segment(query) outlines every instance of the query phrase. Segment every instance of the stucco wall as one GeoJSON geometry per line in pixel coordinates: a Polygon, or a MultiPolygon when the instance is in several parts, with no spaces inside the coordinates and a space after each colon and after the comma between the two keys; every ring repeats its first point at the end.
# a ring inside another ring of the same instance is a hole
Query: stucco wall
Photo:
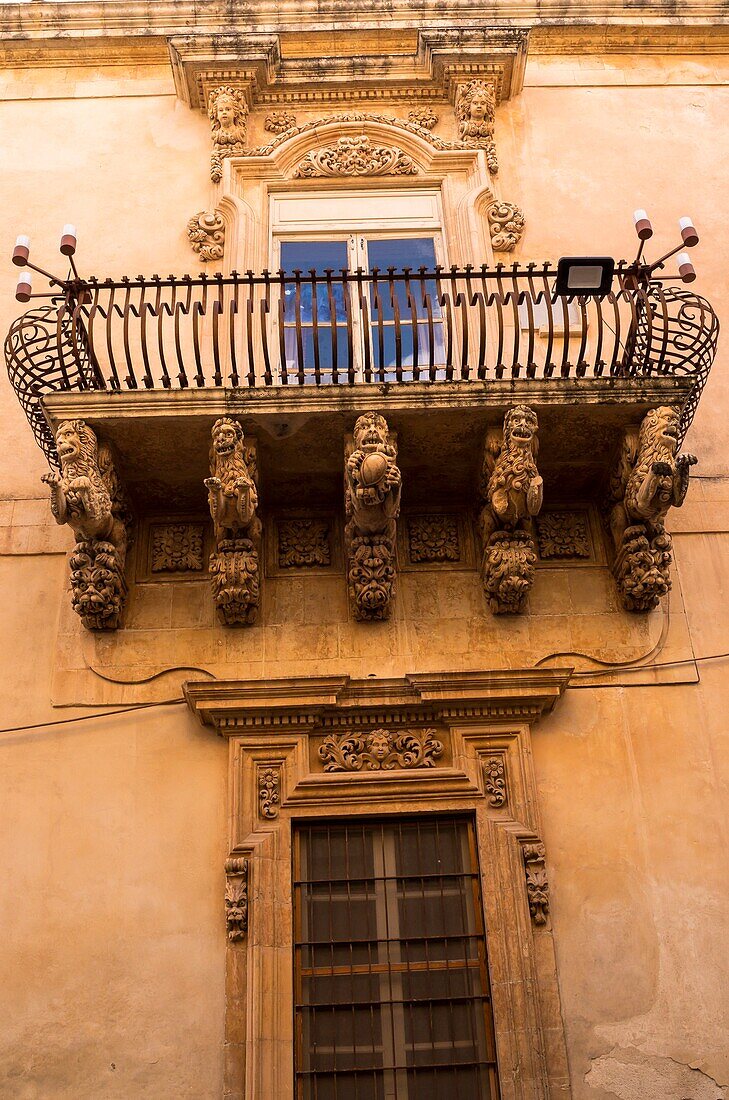
{"type": "MultiPolygon", "coordinates": [[[[0,986],[0,1094],[15,1097],[216,1097],[222,1080],[226,746],[177,705],[0,736],[2,759],[2,910],[4,978],[0,986]]],[[[729,1095],[725,1021],[729,1013],[726,941],[729,929],[725,867],[729,775],[724,665],[701,664],[699,684],[573,689],[535,733],[534,746],[552,894],[552,914],[575,1099],[596,1100],[680,1097],[713,1100],[729,1095]]],[[[694,255],[702,289],[722,316],[729,295],[720,269],[727,234],[720,202],[728,95],[721,71],[686,67],[685,84],[676,84],[676,57],[665,86],[655,65],[636,86],[636,59],[612,59],[609,68],[542,58],[519,98],[499,109],[497,130],[503,194],[523,206],[529,222],[521,254],[540,260],[567,252],[633,254],[632,209],[648,207],[661,245],[671,246],[678,216],[692,213],[704,239],[694,255]]],[[[57,270],[56,238],[63,221],[77,222],[81,271],[108,275],[195,270],[184,230],[189,215],[209,205],[207,121],[175,100],[170,74],[149,67],[136,73],[42,70],[6,82],[0,117],[7,152],[0,181],[0,254],[9,255],[16,232],[31,232],[36,260],[57,270]]],[[[433,587],[433,574],[404,578],[395,622],[376,635],[347,621],[342,578],[268,586],[263,615],[271,662],[247,661],[241,648],[264,649],[235,632],[230,665],[244,676],[351,670],[357,674],[487,662],[496,636],[472,578],[433,587]]],[[[59,624],[69,621],[61,541],[17,531],[41,529],[38,479],[46,467],[5,380],[0,400],[5,443],[0,488],[8,536],[0,562],[3,661],[2,726],[25,725],[83,713],[50,706],[59,659],[59,624]]],[[[676,655],[719,653],[729,637],[729,493],[724,442],[728,397],[721,350],[689,441],[701,461],[685,512],[675,520],[678,576],[674,595],[676,655]]],[[[564,646],[555,622],[574,581],[558,581],[557,571],[538,580],[532,612],[505,643],[514,663],[564,646]]],[[[628,620],[610,608],[603,578],[594,581],[593,599],[607,601],[580,641],[599,645],[608,619],[618,633],[628,620]]],[[[0,328],[20,311],[12,297],[13,270],[8,263],[0,275],[0,328]]],[[[178,631],[173,664],[200,645],[178,631]]],[[[216,667],[218,636],[210,626],[205,661],[216,667]]],[[[646,650],[661,632],[658,612],[645,629],[646,650]]]]}

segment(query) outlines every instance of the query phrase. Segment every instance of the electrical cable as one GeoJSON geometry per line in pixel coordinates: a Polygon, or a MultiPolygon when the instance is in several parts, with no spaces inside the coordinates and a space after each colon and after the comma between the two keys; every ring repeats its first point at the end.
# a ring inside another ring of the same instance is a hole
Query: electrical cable
{"type": "Polygon", "coordinates": [[[131,704],[117,709],[97,712],[93,714],[81,715],[74,718],[60,719],[54,721],[0,729],[0,734],[20,732],[37,729],[51,728],[58,725],[73,724],[88,720],[107,717],[160,706],[177,705],[187,702],[183,696],[174,699],[138,704],[131,704]]]}

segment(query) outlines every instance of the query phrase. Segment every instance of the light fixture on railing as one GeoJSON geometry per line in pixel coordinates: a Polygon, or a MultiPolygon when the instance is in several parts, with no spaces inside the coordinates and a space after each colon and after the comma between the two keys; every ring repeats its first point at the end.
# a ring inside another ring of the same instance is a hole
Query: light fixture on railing
{"type": "Polygon", "coordinates": [[[615,268],[615,260],[610,257],[562,257],[558,262],[555,293],[560,296],[593,296],[602,297],[610,292],[615,268]]]}
{"type": "Polygon", "coordinates": [[[12,257],[13,264],[23,269],[18,276],[15,298],[20,302],[25,303],[32,297],[32,271],[38,272],[47,278],[51,284],[60,287],[65,293],[73,289],[74,284],[81,281],[73,258],[77,247],[76,228],[71,224],[65,224],[62,230],[59,248],[60,253],[69,259],[74,280],[59,278],[30,261],[30,237],[22,234],[17,237],[12,257]]]}
{"type": "Polygon", "coordinates": [[[646,211],[638,208],[633,215],[636,232],[640,242],[637,254],[632,266],[632,273],[637,283],[650,281],[656,272],[664,268],[665,261],[678,253],[678,275],[682,282],[689,283],[696,279],[696,273],[690,258],[683,248],[692,248],[699,243],[699,236],[691,218],[683,215],[678,222],[682,242],[651,264],[641,262],[645,241],[653,237],[653,229],[646,211]]]}

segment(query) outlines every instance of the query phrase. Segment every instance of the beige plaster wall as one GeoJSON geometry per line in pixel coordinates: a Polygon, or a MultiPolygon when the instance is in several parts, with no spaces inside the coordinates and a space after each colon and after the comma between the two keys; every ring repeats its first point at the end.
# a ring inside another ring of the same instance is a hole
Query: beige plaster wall
{"type": "MultiPolygon", "coordinates": [[[[3,966],[0,998],[0,1094],[22,1098],[217,1097],[222,1079],[226,746],[175,706],[0,736],[3,966]]],[[[725,863],[729,774],[725,665],[700,665],[700,684],[572,689],[534,736],[545,836],[560,980],[575,1100],[718,1100],[729,1095],[725,1021],[729,1016],[726,940],[729,933],[725,863]]],[[[676,218],[689,209],[705,237],[695,255],[702,288],[723,315],[728,296],[720,268],[726,233],[720,202],[728,91],[702,75],[700,84],[624,86],[612,78],[566,81],[564,60],[539,59],[539,82],[498,112],[502,194],[523,206],[529,221],[522,254],[540,259],[569,251],[632,253],[631,211],[640,204],[650,209],[660,244],[672,242],[676,218]]],[[[66,219],[78,223],[81,268],[103,276],[195,269],[184,231],[187,218],[210,203],[207,120],[179,104],[159,73],[91,76],[81,69],[68,72],[65,95],[55,70],[23,75],[31,91],[0,103],[0,126],[8,153],[0,180],[0,254],[9,255],[16,232],[31,231],[37,258],[54,268],[57,231],[66,219]]],[[[578,585],[583,609],[588,584],[573,571],[544,571],[538,579],[532,611],[507,639],[479,604],[475,577],[455,573],[438,585],[431,573],[403,578],[396,621],[379,633],[347,621],[342,577],[266,586],[266,640],[231,631],[229,676],[381,671],[515,663],[547,653],[579,629],[570,595],[578,585]],[[267,646],[271,663],[247,661],[242,650],[267,646]]],[[[45,466],[6,382],[0,383],[4,443],[0,488],[0,635],[4,640],[0,727],[78,716],[80,709],[52,709],[54,673],[69,654],[58,643],[68,616],[62,536],[42,518],[38,479],[45,466]]],[[[702,462],[685,511],[676,520],[678,642],[661,656],[721,653],[729,636],[729,491],[725,479],[724,423],[729,402],[721,352],[690,439],[702,462]]],[[[587,642],[604,645],[607,621],[618,647],[635,626],[614,611],[604,578],[594,581],[587,642]]],[[[169,587],[169,628],[183,657],[203,643],[213,664],[225,632],[203,621],[180,628],[169,587]]],[[[16,315],[10,263],[0,270],[0,328],[16,315]]],[[[631,644],[655,642],[661,626],[654,616],[631,644]]],[[[153,690],[159,699],[176,695],[178,679],[153,690]]],[[[149,668],[129,656],[127,676],[149,668]]],[[[65,635],[78,656],[79,633],[65,635]]]]}

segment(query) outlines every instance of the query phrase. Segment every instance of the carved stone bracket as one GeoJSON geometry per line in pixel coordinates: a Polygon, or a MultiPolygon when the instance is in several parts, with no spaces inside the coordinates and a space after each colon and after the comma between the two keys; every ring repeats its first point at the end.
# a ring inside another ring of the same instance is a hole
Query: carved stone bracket
{"type": "Polygon", "coordinates": [[[549,888],[545,864],[545,848],[543,842],[523,843],[522,851],[526,877],[526,884],[530,913],[534,924],[541,927],[547,924],[549,909],[549,888]]]}
{"type": "Polygon", "coordinates": [[[541,509],[543,493],[542,481],[536,465],[538,420],[535,412],[526,406],[518,405],[511,408],[505,416],[503,432],[489,430],[485,445],[481,491],[483,502],[479,522],[483,550],[481,571],[484,587],[492,612],[497,614],[522,612],[533,582],[537,557],[532,532],[532,519],[541,509]]]}
{"type": "Polygon", "coordinates": [[[612,476],[606,507],[606,519],[612,536],[615,553],[613,571],[624,608],[629,611],[646,612],[657,606],[660,600],[671,589],[672,540],[665,528],[665,519],[671,507],[680,507],[684,502],[689,484],[690,468],[698,461],[693,454],[677,454],[680,425],[680,410],[664,405],[647,413],[638,432],[626,432],[612,476]]]}
{"type": "Polygon", "coordinates": [[[309,153],[300,163],[293,174],[295,178],[329,177],[338,176],[416,175],[418,171],[412,159],[398,147],[374,146],[366,135],[340,138],[335,146],[323,148],[309,153]]]}
{"type": "Polygon", "coordinates": [[[519,242],[524,231],[525,223],[525,217],[522,210],[513,203],[496,200],[488,206],[486,212],[492,246],[495,252],[512,252],[519,242]]]}
{"type": "Polygon", "coordinates": [[[489,805],[495,808],[501,808],[507,804],[508,796],[505,761],[502,754],[488,756],[483,766],[485,792],[488,797],[489,805]]]}
{"type": "Polygon", "coordinates": [[[70,577],[73,608],[87,629],[99,631],[114,630],[119,627],[127,591],[124,570],[132,523],[132,515],[117,475],[111,451],[108,445],[99,442],[93,430],[82,420],[61,422],[55,437],[62,472],[50,472],[41,478],[49,487],[52,514],[58,524],[67,524],[74,532],[76,545],[70,557],[70,577]]]}
{"type": "Polygon", "coordinates": [[[225,907],[228,939],[233,942],[244,939],[248,928],[248,883],[249,861],[244,857],[234,856],[227,859],[225,865],[226,876],[225,907]]]}
{"type": "Polygon", "coordinates": [[[244,447],[243,431],[237,421],[224,417],[217,420],[213,426],[210,459],[211,476],[205,480],[215,536],[215,547],[210,557],[210,571],[213,594],[220,620],[226,625],[254,623],[260,602],[260,566],[259,559],[261,524],[256,513],[258,501],[256,455],[253,446],[244,447]]]}
{"type": "Polygon", "coordinates": [[[278,817],[281,794],[281,765],[259,765],[257,767],[258,808],[261,819],[273,820],[278,817]]]}
{"type": "Polygon", "coordinates": [[[222,215],[216,212],[209,212],[201,211],[192,217],[187,224],[187,231],[193,251],[199,255],[201,261],[205,263],[222,260],[224,254],[225,232],[225,224],[222,215]]]}
{"type": "Polygon", "coordinates": [[[318,755],[324,763],[324,772],[356,771],[372,771],[434,767],[437,759],[444,753],[443,743],[434,736],[437,731],[432,728],[420,730],[406,730],[393,732],[380,728],[365,734],[329,735],[318,748],[318,755]]]}
{"type": "Polygon", "coordinates": [[[396,521],[400,511],[401,475],[396,463],[397,449],[384,418],[376,412],[361,415],[355,425],[352,441],[345,441],[345,497],[348,592],[355,617],[360,620],[380,620],[388,618],[395,593],[396,563],[396,521]]]}

